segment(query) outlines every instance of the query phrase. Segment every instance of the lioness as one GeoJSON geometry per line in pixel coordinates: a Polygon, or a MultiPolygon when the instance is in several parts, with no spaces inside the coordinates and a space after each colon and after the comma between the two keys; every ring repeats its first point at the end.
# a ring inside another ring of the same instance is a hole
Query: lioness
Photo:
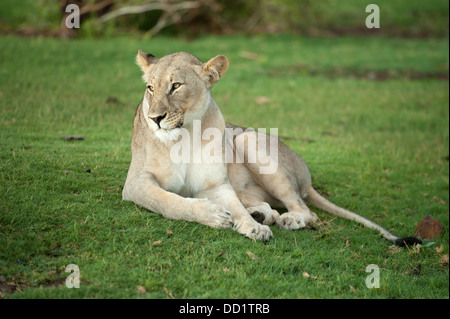
{"type": "Polygon", "coordinates": [[[252,239],[269,240],[273,235],[268,225],[274,224],[283,229],[292,230],[304,228],[317,221],[317,215],[308,208],[305,201],[329,213],[358,222],[377,230],[387,239],[398,245],[412,244],[420,242],[415,237],[398,238],[380,226],[354,213],[337,206],[322,197],[312,186],[310,172],[302,158],[275,137],[254,131],[244,131],[226,142],[224,131],[228,128],[234,129],[239,128],[226,123],[211,93],[211,88],[228,69],[229,61],[225,56],[219,55],[203,63],[192,54],[181,52],[158,58],[139,50],[135,60],[144,73],[143,78],[147,85],[144,96],[138,107],[134,118],[131,148],[132,158],[123,191],[124,199],[171,219],[191,221],[217,228],[231,228],[252,239]],[[190,155],[200,152],[200,148],[208,146],[212,150],[225,150],[225,144],[230,142],[234,157],[241,156],[245,161],[224,161],[224,151],[220,161],[173,162],[173,147],[178,144],[183,132],[187,132],[189,136],[204,135],[208,129],[214,129],[220,136],[215,135],[213,140],[202,140],[195,145],[194,140],[190,142],[190,155]],[[251,152],[265,142],[278,148],[276,156],[262,152],[258,158],[250,161],[251,152]],[[277,163],[276,169],[270,174],[262,174],[261,169],[271,160],[277,163]],[[273,207],[284,207],[288,211],[281,216],[273,207]],[[196,133],[194,125],[197,119],[201,125],[201,130],[196,133]]]}

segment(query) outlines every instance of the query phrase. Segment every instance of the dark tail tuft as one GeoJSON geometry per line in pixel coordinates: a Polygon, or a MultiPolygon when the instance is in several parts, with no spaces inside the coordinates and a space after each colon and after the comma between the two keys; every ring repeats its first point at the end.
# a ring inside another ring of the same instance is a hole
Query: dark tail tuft
{"type": "Polygon", "coordinates": [[[419,239],[415,237],[403,237],[395,240],[395,245],[402,247],[406,246],[410,246],[418,244],[422,244],[422,241],[419,239]]]}

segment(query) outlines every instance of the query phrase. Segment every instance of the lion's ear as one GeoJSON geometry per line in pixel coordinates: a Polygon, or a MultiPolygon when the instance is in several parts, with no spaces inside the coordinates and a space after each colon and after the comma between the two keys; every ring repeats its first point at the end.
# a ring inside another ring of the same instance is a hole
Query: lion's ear
{"type": "Polygon", "coordinates": [[[136,62],[144,73],[145,74],[148,70],[151,64],[153,64],[157,62],[158,60],[158,58],[157,58],[151,54],[148,54],[139,49],[136,58],[136,62]]]}
{"type": "Polygon", "coordinates": [[[222,75],[224,75],[228,69],[229,65],[229,62],[227,58],[223,55],[219,55],[215,57],[206,62],[203,66],[203,70],[208,77],[209,77],[209,81],[211,85],[218,81],[222,75]]]}

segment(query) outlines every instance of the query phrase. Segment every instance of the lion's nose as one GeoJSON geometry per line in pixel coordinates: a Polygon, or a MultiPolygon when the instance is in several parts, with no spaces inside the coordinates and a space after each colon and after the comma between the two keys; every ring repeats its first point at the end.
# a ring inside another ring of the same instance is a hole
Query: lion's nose
{"type": "Polygon", "coordinates": [[[167,115],[167,113],[164,113],[164,115],[155,117],[150,117],[158,126],[159,127],[160,127],[160,123],[167,115]]]}

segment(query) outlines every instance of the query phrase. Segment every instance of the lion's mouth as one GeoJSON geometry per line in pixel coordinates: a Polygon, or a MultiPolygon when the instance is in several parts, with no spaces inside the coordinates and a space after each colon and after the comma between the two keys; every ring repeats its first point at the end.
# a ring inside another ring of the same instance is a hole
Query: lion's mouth
{"type": "Polygon", "coordinates": [[[176,125],[171,127],[168,127],[162,126],[157,129],[165,132],[170,132],[174,130],[175,129],[181,129],[183,125],[182,121],[181,123],[180,123],[176,125]]]}
{"type": "Polygon", "coordinates": [[[162,141],[166,141],[168,140],[173,141],[177,141],[182,135],[181,136],[182,131],[181,130],[183,123],[180,123],[175,126],[169,127],[163,127],[165,126],[160,127],[154,132],[157,137],[162,141]]]}

